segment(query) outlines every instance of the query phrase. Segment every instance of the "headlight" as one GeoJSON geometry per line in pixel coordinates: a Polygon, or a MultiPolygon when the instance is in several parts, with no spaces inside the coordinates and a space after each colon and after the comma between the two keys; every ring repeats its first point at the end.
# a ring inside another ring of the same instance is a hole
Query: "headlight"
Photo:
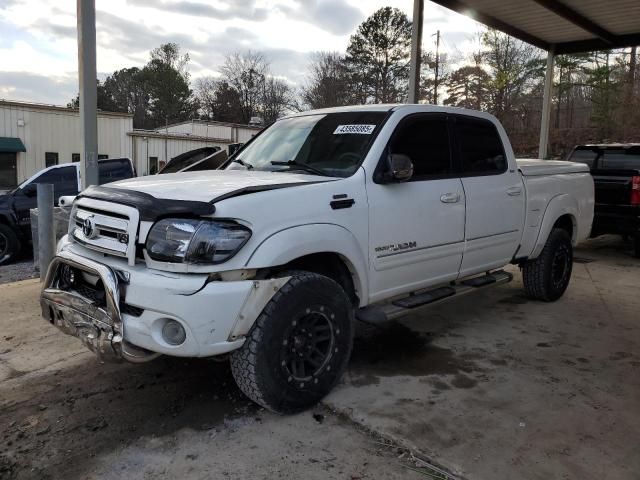
{"type": "Polygon", "coordinates": [[[152,259],[160,261],[183,263],[206,264],[215,264],[223,262],[231,258],[247,242],[251,235],[251,230],[235,222],[229,221],[214,221],[191,219],[164,219],[155,223],[149,233],[146,243],[147,252],[152,259]]]}

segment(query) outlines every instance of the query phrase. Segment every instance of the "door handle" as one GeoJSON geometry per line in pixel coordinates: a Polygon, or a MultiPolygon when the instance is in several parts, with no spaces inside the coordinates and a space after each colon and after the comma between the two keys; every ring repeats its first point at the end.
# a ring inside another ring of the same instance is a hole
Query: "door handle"
{"type": "Polygon", "coordinates": [[[460,194],[458,193],[446,193],[441,195],[440,199],[442,203],[457,203],[460,199],[460,194]]]}
{"type": "Polygon", "coordinates": [[[522,188],[520,187],[512,187],[507,189],[507,194],[510,196],[517,196],[521,195],[522,191],[522,188]]]}

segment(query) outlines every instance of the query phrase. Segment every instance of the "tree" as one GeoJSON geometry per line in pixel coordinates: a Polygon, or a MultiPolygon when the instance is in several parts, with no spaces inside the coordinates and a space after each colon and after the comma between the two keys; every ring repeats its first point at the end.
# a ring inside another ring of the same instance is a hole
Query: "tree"
{"type": "Polygon", "coordinates": [[[295,103],[294,93],[290,86],[284,80],[272,77],[268,77],[265,82],[263,94],[261,101],[261,111],[264,124],[269,124],[275,121],[285,113],[288,109],[294,109],[295,103]]]}
{"type": "MultiPolygon", "coordinates": [[[[97,86],[97,106],[98,110],[114,112],[125,112],[128,110],[119,108],[119,106],[114,103],[103,83],[101,83],[98,79],[96,80],[97,86]]],[[[80,105],[79,93],[67,103],[66,107],[78,109],[80,105]]]]}
{"type": "Polygon", "coordinates": [[[149,107],[149,112],[153,126],[160,126],[166,123],[185,120],[195,115],[197,108],[193,98],[193,93],[189,85],[189,75],[185,68],[190,58],[188,54],[181,55],[180,48],[175,42],[162,45],[151,52],[151,58],[148,64],[143,68],[142,75],[150,98],[149,107]]]}
{"type": "Polygon", "coordinates": [[[240,103],[240,97],[237,91],[229,85],[227,81],[218,79],[211,77],[204,77],[196,80],[196,97],[201,108],[202,118],[209,120],[213,120],[237,123],[242,122],[242,117],[240,103]]]}
{"type": "Polygon", "coordinates": [[[136,67],[131,68],[126,68],[116,71],[105,79],[104,84],[104,89],[117,111],[127,112],[133,114],[133,122],[134,128],[149,128],[149,111],[150,97],[142,70],[136,67]]]}
{"type": "Polygon", "coordinates": [[[345,105],[349,104],[352,96],[351,94],[348,68],[344,57],[338,53],[334,52],[318,52],[314,56],[310,65],[306,84],[301,88],[301,95],[303,103],[312,109],[323,108],[345,105]]]}
{"type": "Polygon", "coordinates": [[[262,54],[257,52],[247,51],[242,53],[236,52],[227,56],[221,70],[224,80],[239,94],[241,119],[243,123],[249,123],[251,118],[258,115],[261,101],[264,94],[266,78],[268,71],[268,64],[262,54]]]}
{"type": "Polygon", "coordinates": [[[355,34],[351,36],[347,51],[346,61],[349,69],[350,79],[356,102],[361,103],[376,103],[401,102],[407,95],[411,39],[411,24],[406,15],[397,8],[383,7],[377,11],[362,23],[355,34]]]}
{"type": "Polygon", "coordinates": [[[467,65],[456,70],[450,75],[445,84],[447,97],[444,101],[444,105],[449,105],[479,110],[486,109],[488,98],[488,92],[489,76],[482,67],[467,65]]]}
{"type": "Polygon", "coordinates": [[[543,76],[543,64],[539,50],[535,47],[496,30],[488,29],[481,34],[482,52],[482,60],[489,70],[490,80],[488,85],[489,91],[489,101],[488,108],[498,119],[505,123],[517,115],[518,104],[522,97],[533,84],[536,79],[540,80],[543,76]]]}

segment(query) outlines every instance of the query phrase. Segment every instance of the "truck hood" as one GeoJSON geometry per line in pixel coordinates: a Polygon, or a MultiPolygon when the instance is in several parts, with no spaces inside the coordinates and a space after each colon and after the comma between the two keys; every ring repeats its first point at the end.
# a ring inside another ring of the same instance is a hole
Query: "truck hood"
{"type": "Polygon", "coordinates": [[[244,193],[336,180],[337,178],[313,175],[279,172],[235,170],[215,170],[170,174],[154,175],[129,179],[112,183],[107,186],[112,188],[135,191],[145,193],[157,198],[173,200],[189,200],[207,202],[219,200],[244,193]]]}

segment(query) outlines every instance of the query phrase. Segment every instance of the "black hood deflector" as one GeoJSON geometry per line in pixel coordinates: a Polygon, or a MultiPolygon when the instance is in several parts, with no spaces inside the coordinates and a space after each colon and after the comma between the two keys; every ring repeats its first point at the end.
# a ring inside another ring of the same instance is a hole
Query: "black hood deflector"
{"type": "Polygon", "coordinates": [[[135,208],[139,211],[141,221],[155,221],[159,219],[171,216],[190,217],[198,217],[212,215],[215,211],[215,207],[212,203],[208,202],[168,199],[157,198],[149,194],[138,191],[99,186],[90,186],[78,195],[77,198],[86,198],[117,203],[135,208]]]}
{"type": "Polygon", "coordinates": [[[216,211],[214,203],[233,197],[272,190],[321,183],[332,180],[325,180],[317,182],[298,182],[278,184],[262,185],[241,188],[221,195],[208,202],[158,198],[143,192],[132,190],[100,186],[90,186],[79,194],[76,198],[87,198],[116,203],[136,208],[139,212],[141,221],[154,221],[172,216],[187,217],[199,217],[211,215],[216,211]]]}

